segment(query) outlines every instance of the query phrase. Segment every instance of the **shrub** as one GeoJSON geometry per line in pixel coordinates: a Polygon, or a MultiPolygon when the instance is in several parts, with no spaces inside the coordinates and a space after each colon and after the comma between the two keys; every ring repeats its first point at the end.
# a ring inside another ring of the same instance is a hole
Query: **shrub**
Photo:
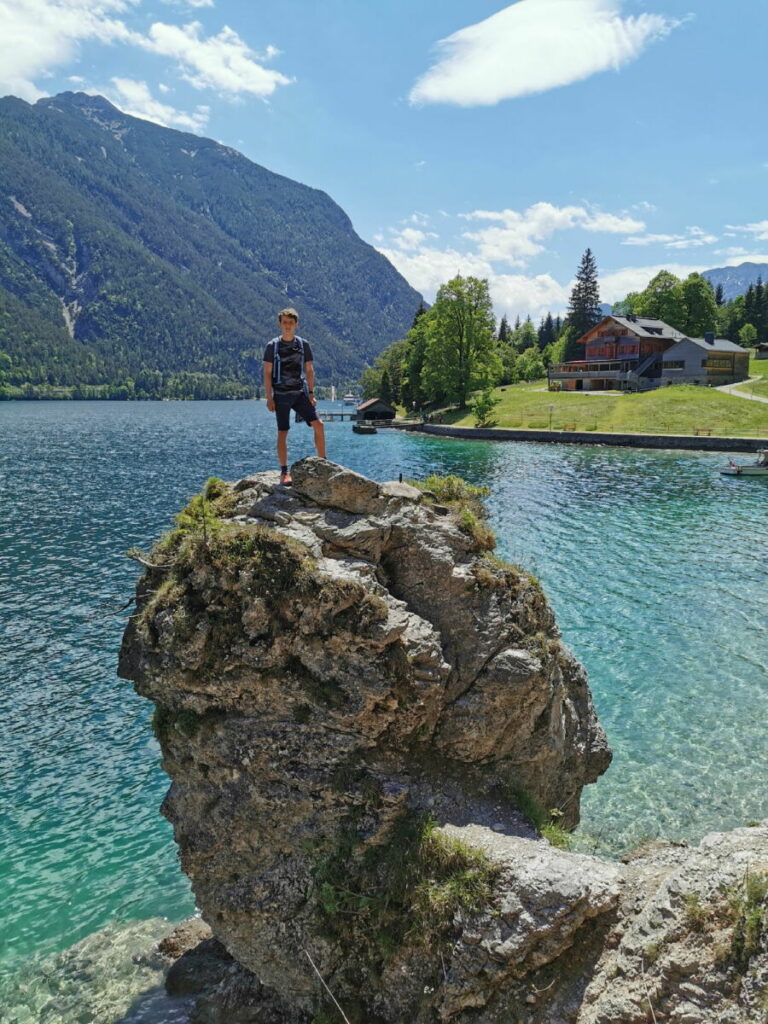
{"type": "Polygon", "coordinates": [[[470,405],[470,409],[475,418],[475,425],[478,427],[492,427],[496,425],[496,421],[493,417],[493,412],[496,407],[500,403],[500,399],[494,397],[492,390],[490,388],[481,392],[479,396],[470,405]]]}

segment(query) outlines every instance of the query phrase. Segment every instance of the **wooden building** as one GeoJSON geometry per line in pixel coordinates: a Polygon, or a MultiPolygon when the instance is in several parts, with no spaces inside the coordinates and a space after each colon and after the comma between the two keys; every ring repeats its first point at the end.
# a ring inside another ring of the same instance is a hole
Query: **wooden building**
{"type": "Polygon", "coordinates": [[[630,315],[624,316],[609,315],[578,340],[585,347],[584,358],[550,366],[548,372],[549,390],[598,390],[643,391],[671,383],[728,384],[748,377],[748,352],[727,339],[716,339],[712,333],[701,339],[691,339],[661,320],[630,315]]]}
{"type": "Polygon", "coordinates": [[[396,409],[379,398],[373,398],[357,406],[356,417],[357,421],[376,421],[393,420],[396,416],[396,409]]]}

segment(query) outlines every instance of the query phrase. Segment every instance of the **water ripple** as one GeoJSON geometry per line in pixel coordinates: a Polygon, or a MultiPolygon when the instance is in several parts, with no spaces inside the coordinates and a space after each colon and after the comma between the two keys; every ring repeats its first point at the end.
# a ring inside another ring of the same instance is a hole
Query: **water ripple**
{"type": "MultiPolygon", "coordinates": [[[[0,558],[0,630],[4,739],[0,749],[0,880],[5,898],[0,960],[9,970],[19,957],[58,952],[109,922],[159,915],[177,919],[193,909],[188,885],[179,871],[170,829],[157,812],[167,784],[148,725],[150,707],[114,674],[123,618],[103,614],[130,598],[137,573],[122,553],[133,545],[144,547],[172,524],[172,516],[210,474],[232,479],[273,466],[273,420],[259,403],[0,403],[0,474],[3,513],[0,558]]],[[[530,444],[473,443],[385,432],[360,438],[345,424],[328,425],[329,456],[380,479],[453,472],[491,487],[490,511],[502,554],[540,576],[567,641],[588,668],[592,690],[616,757],[610,772],[584,794],[584,843],[612,851],[650,835],[691,838],[768,814],[764,725],[768,708],[768,660],[760,625],[765,621],[768,542],[765,481],[731,481],[717,475],[721,455],[530,444]]],[[[299,427],[291,431],[291,457],[312,453],[311,431],[299,427]]]]}

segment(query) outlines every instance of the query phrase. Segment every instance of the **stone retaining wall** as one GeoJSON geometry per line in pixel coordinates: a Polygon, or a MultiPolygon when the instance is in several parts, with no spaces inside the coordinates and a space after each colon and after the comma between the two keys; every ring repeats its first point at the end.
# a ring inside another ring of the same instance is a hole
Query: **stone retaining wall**
{"type": "Polygon", "coordinates": [[[397,424],[398,429],[410,430],[433,435],[474,440],[515,441],[529,441],[568,444],[582,444],[704,451],[755,452],[768,446],[768,438],[644,434],[632,433],[619,434],[591,431],[587,432],[489,428],[473,428],[434,424],[397,424]]]}

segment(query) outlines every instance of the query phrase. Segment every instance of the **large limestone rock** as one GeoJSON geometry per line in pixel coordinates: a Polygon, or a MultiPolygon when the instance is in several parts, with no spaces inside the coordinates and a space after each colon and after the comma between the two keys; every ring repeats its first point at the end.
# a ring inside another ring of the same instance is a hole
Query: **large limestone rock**
{"type": "Polygon", "coordinates": [[[156,705],[155,727],[172,784],[163,805],[204,918],[238,964],[224,1002],[200,1004],[199,1019],[286,1021],[339,1020],[319,974],[353,1021],[412,1022],[517,1019],[497,1016],[504,991],[526,1008],[523,978],[572,952],[581,963],[618,904],[620,874],[616,866],[552,850],[517,808],[522,803],[558,810],[566,827],[577,824],[580,792],[611,760],[582,669],[562,643],[540,585],[526,573],[489,557],[486,538],[469,515],[448,514],[409,485],[377,483],[315,457],[293,466],[294,487],[280,487],[270,472],[209,489],[207,501],[189,507],[185,528],[154,549],[123,644],[120,672],[156,705]],[[232,985],[254,1004],[234,1015],[232,985]]]}

